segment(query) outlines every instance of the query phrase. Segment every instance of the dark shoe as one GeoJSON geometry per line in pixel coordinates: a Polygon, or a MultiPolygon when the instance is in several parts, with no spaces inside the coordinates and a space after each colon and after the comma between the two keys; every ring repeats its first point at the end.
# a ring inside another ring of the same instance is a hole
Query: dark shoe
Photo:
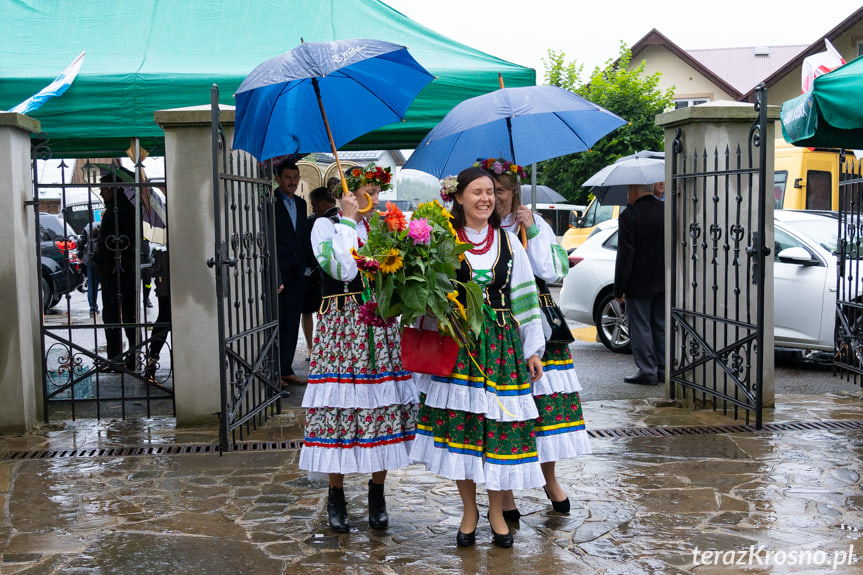
{"type": "Polygon", "coordinates": [[[457,546],[462,547],[470,547],[475,545],[475,540],[476,528],[473,532],[466,534],[458,530],[456,540],[457,546]]]}
{"type": "Polygon", "coordinates": [[[307,383],[306,380],[301,379],[294,374],[285,376],[281,376],[281,385],[283,388],[289,385],[304,385],[307,383]]]}
{"type": "Polygon", "coordinates": [[[144,377],[148,384],[158,385],[158,383],[155,376],[157,364],[155,360],[151,360],[147,365],[144,370],[144,377]]]}
{"type": "Polygon", "coordinates": [[[508,532],[505,534],[498,534],[492,529],[493,538],[492,539],[493,544],[499,547],[504,548],[511,548],[514,542],[514,538],[512,530],[508,528],[508,532]]]}
{"type": "Polygon", "coordinates": [[[551,497],[544,485],[543,488],[548,498],[551,502],[553,510],[560,513],[569,513],[571,508],[570,503],[568,497],[561,501],[557,502],[551,499],[551,497]]]}
{"type": "Polygon", "coordinates": [[[474,529],[471,533],[463,533],[460,529],[457,533],[456,542],[459,547],[469,547],[475,545],[476,525],[474,529]]]}
{"type": "Polygon", "coordinates": [[[384,494],[384,485],[374,483],[369,479],[368,505],[369,511],[369,524],[372,529],[386,529],[388,526],[388,515],[386,509],[386,504],[384,494]]]}
{"type": "Polygon", "coordinates": [[[517,508],[512,510],[503,510],[503,516],[505,520],[510,523],[518,522],[521,516],[520,512],[517,508]]]}
{"type": "Polygon", "coordinates": [[[347,533],[350,529],[350,524],[346,509],[346,503],[343,488],[339,488],[329,487],[327,508],[330,528],[334,531],[341,533],[347,533]]]}
{"type": "Polygon", "coordinates": [[[644,385],[656,385],[658,381],[654,378],[651,378],[642,374],[638,374],[634,376],[628,376],[624,378],[624,382],[626,383],[644,385]]]}

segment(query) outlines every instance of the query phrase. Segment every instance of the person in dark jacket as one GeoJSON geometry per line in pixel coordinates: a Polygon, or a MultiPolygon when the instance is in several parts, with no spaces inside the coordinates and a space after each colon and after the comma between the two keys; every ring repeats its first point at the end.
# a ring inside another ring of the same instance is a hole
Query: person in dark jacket
{"type": "Polygon", "coordinates": [[[155,293],[158,304],[158,314],[153,329],[144,372],[145,379],[150,383],[158,385],[162,383],[156,377],[156,371],[160,365],[159,361],[161,352],[171,328],[171,309],[169,263],[168,250],[160,248],[154,248],[152,254],[152,274],[155,285],[155,293]]]}
{"type": "Polygon", "coordinates": [[[665,314],[664,203],[653,195],[653,185],[629,185],[628,190],[629,207],[621,213],[619,220],[618,247],[615,269],[614,296],[618,302],[625,303],[633,355],[638,372],[624,379],[626,383],[653,385],[664,378],[665,350],[665,314]]]}
{"type": "MultiPolygon", "coordinates": [[[[123,324],[130,350],[136,346],[137,332],[135,327],[137,307],[136,294],[135,246],[136,239],[135,220],[135,208],[126,195],[121,185],[100,188],[104,206],[94,260],[101,284],[103,316],[103,324],[123,324]]],[[[135,353],[129,353],[124,361],[121,331],[119,327],[105,327],[106,353],[115,370],[123,363],[130,370],[135,369],[135,353]]],[[[101,177],[100,183],[121,184],[120,178],[111,172],[101,177]]]]}
{"type": "Polygon", "coordinates": [[[281,384],[283,388],[290,384],[302,384],[307,383],[295,374],[292,366],[297,344],[306,281],[305,274],[308,261],[309,238],[310,232],[307,220],[307,205],[304,199],[295,194],[300,181],[299,170],[294,161],[286,160],[276,168],[276,179],[279,187],[275,192],[275,234],[278,265],[279,338],[281,384]]]}

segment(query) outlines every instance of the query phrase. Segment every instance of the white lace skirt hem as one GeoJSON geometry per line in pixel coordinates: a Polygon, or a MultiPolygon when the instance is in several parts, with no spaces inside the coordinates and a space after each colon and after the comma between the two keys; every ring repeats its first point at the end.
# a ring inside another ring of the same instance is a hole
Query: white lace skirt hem
{"type": "Polygon", "coordinates": [[[349,448],[328,448],[303,446],[300,455],[298,468],[308,471],[310,478],[318,478],[317,474],[350,474],[354,473],[367,474],[379,471],[396,469],[407,467],[411,462],[409,457],[412,441],[407,441],[389,445],[377,446],[370,448],[353,447],[349,448]]]}
{"type": "Polygon", "coordinates": [[[546,484],[538,461],[523,462],[516,464],[500,464],[490,463],[480,456],[455,453],[443,448],[435,447],[433,439],[427,436],[417,435],[410,456],[412,461],[424,464],[427,470],[436,475],[452,480],[472,480],[477,483],[485,484],[486,490],[518,490],[539,488],[546,484]]]}

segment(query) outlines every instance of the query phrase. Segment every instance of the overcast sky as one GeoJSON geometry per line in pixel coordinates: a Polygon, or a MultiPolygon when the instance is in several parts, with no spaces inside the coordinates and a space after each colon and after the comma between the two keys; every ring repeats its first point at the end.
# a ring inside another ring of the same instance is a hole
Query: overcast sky
{"type": "Polygon", "coordinates": [[[537,69],[537,83],[543,83],[543,59],[549,49],[565,52],[567,61],[575,60],[585,64],[583,79],[596,66],[617,58],[621,40],[630,47],[654,28],[685,50],[773,45],[810,44],[825,34],[860,7],[860,0],[799,1],[795,0],[725,0],[721,2],[679,3],[627,0],[598,1],[594,0],[382,0],[393,8],[421,24],[457,41],[508,61],[537,69]]]}

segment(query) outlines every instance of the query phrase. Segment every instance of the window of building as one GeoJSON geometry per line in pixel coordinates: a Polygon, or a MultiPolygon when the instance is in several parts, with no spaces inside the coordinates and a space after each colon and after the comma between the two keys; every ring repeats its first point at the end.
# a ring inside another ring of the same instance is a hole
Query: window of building
{"type": "Polygon", "coordinates": [[[676,99],[674,102],[674,109],[679,109],[693,106],[705,103],[709,101],[707,98],[691,98],[689,99],[676,99]]]}

